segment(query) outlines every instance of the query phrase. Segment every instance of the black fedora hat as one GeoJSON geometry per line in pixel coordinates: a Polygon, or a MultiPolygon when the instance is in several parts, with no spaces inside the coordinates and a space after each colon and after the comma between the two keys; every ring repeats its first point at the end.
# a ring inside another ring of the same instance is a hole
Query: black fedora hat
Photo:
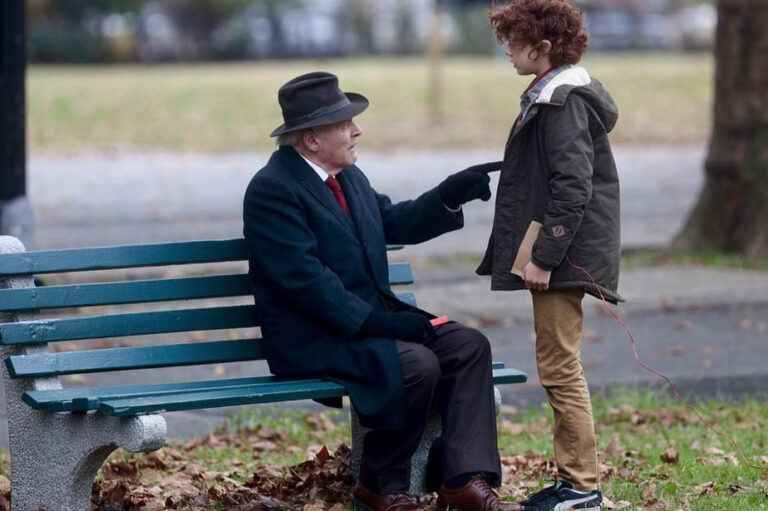
{"type": "Polygon", "coordinates": [[[350,119],[364,111],[369,105],[368,100],[362,95],[350,92],[345,93],[340,90],[337,75],[325,72],[313,72],[296,77],[285,84],[278,90],[278,98],[282,111],[284,123],[271,133],[271,138],[290,132],[302,129],[330,124],[350,119]]]}

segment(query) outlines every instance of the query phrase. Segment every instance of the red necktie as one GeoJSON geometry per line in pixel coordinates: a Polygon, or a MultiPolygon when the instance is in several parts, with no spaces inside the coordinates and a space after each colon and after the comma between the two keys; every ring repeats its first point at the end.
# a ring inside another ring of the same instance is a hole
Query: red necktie
{"type": "Polygon", "coordinates": [[[348,216],[350,215],[350,211],[348,206],[342,189],[340,184],[334,176],[330,176],[325,180],[325,184],[328,186],[343,212],[348,216]]]}

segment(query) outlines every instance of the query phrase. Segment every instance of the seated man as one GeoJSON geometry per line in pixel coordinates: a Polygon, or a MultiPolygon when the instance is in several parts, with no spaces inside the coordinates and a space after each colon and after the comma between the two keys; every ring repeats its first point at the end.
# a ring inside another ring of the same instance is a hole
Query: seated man
{"type": "Polygon", "coordinates": [[[472,511],[507,509],[490,489],[501,482],[492,381],[491,355],[488,340],[479,332],[452,321],[435,329],[430,323],[432,315],[398,300],[389,287],[386,244],[417,244],[463,226],[462,204],[474,199],[490,199],[488,171],[499,167],[499,162],[472,167],[452,175],[416,199],[392,204],[388,197],[377,193],[356,165],[356,144],[362,132],[352,119],[366,109],[369,101],[359,94],[341,92],[336,75],[316,71],[296,78],[281,86],[278,96],[285,123],[273,132],[280,147],[250,182],[244,197],[244,231],[249,250],[250,276],[263,336],[264,349],[271,371],[276,375],[329,377],[344,384],[364,426],[373,430],[365,437],[359,483],[353,493],[355,509],[379,511],[408,511],[421,509],[408,494],[410,459],[420,441],[429,412],[434,408],[441,414],[443,427],[439,460],[443,483],[439,491],[441,509],[472,511]]]}

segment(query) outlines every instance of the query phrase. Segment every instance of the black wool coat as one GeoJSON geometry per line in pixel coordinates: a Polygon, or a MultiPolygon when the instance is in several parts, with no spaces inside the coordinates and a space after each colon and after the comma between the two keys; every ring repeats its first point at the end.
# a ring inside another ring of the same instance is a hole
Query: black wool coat
{"type": "Polygon", "coordinates": [[[273,154],[267,165],[252,178],[244,197],[244,233],[249,252],[249,274],[252,282],[256,313],[261,324],[264,349],[270,369],[276,375],[330,377],[345,385],[364,426],[375,428],[399,428],[403,425],[404,399],[398,354],[393,339],[364,338],[359,335],[361,325],[373,310],[419,310],[397,299],[390,289],[386,244],[416,244],[463,226],[463,215],[445,209],[436,190],[428,191],[416,199],[392,204],[389,198],[375,191],[361,170],[353,165],[337,175],[351,211],[351,219],[345,215],[323,181],[293,148],[284,146],[273,154]]]}
{"type": "Polygon", "coordinates": [[[541,268],[551,272],[550,289],[581,288],[592,295],[616,303],[624,300],[617,292],[620,260],[620,192],[617,170],[608,138],[618,119],[618,111],[608,92],[581,67],[569,67],[561,72],[543,89],[525,117],[514,126],[507,143],[496,198],[496,206],[492,231],[484,258],[476,272],[481,275],[491,275],[492,290],[524,290],[524,281],[510,271],[526,231],[534,219],[543,225],[533,246],[531,260],[541,268]]]}

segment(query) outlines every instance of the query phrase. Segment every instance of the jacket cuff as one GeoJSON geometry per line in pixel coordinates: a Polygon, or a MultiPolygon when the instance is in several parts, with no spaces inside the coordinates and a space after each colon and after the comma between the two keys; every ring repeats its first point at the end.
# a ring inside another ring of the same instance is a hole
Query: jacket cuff
{"type": "Polygon", "coordinates": [[[558,265],[547,264],[532,256],[531,261],[532,262],[541,269],[545,271],[552,272],[558,265]]]}

